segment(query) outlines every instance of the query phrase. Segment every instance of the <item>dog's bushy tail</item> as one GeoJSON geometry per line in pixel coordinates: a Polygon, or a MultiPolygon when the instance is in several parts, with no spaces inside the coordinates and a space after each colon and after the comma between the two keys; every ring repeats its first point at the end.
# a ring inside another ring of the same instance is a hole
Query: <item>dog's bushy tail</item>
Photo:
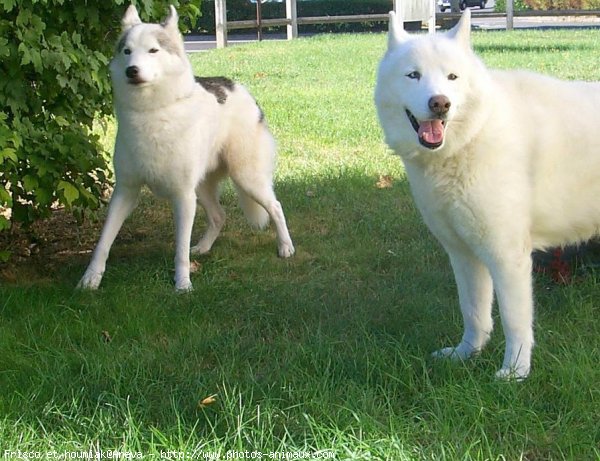
{"type": "Polygon", "coordinates": [[[244,191],[240,188],[236,187],[238,195],[240,207],[241,207],[247,220],[253,228],[264,229],[269,223],[269,215],[265,209],[257,202],[253,199],[244,191]]]}

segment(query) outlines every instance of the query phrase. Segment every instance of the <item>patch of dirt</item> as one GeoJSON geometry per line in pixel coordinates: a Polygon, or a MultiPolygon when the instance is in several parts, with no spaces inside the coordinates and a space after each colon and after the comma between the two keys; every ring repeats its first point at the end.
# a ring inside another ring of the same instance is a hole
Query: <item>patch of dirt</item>
{"type": "MultiPolygon", "coordinates": [[[[0,284],[35,284],[52,283],[72,269],[78,272],[77,276],[81,276],[91,258],[92,252],[99,238],[108,208],[104,207],[92,214],[87,214],[83,222],[78,222],[70,211],[63,208],[54,210],[49,218],[36,222],[27,228],[16,225],[9,231],[0,233],[0,254],[4,251],[8,251],[12,254],[7,262],[0,262],[0,284]]],[[[161,245],[173,245],[174,237],[173,233],[172,210],[165,200],[155,198],[147,191],[143,189],[137,207],[121,228],[110,253],[115,255],[122,254],[129,255],[146,254],[150,251],[160,251],[161,245]]],[[[199,210],[198,214],[204,214],[199,210]]]]}
{"type": "Polygon", "coordinates": [[[0,233],[0,252],[6,251],[10,252],[9,261],[0,264],[0,283],[36,283],[51,282],[58,269],[88,260],[99,234],[101,223],[89,219],[79,224],[72,214],[64,209],[58,209],[47,219],[39,221],[27,228],[16,225],[9,231],[0,233]]]}

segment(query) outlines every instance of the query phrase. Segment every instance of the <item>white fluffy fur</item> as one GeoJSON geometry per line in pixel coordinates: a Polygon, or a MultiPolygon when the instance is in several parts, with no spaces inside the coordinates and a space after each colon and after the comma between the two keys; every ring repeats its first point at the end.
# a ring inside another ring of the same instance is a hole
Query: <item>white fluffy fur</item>
{"type": "Polygon", "coordinates": [[[191,251],[202,253],[209,251],[224,224],[225,214],[219,203],[219,182],[227,175],[231,176],[240,196],[240,202],[251,224],[263,228],[272,217],[277,231],[278,252],[281,257],[290,257],[294,251],[281,206],[274,195],[272,181],[276,158],[275,143],[252,96],[240,84],[226,90],[227,100],[221,104],[195,80],[177,26],[177,14],[173,6],[164,25],[142,23],[135,8],[130,6],[123,19],[123,34],[118,51],[110,65],[118,124],[114,161],[116,184],[109,207],[107,219],[92,259],[78,287],[94,289],[100,285],[110,248],[124,220],[135,207],[141,187],[146,184],[155,194],[171,200],[174,210],[176,233],[175,288],[184,292],[193,288],[190,279],[190,241],[197,199],[206,211],[208,227],[204,236],[191,251]],[[126,75],[126,69],[136,65],[138,82],[133,85],[126,75]]]}
{"type": "Polygon", "coordinates": [[[506,342],[504,361],[496,376],[521,379],[528,376],[533,342],[532,250],[587,240],[600,231],[600,138],[598,134],[600,98],[600,85],[595,83],[568,82],[524,71],[493,71],[486,68],[469,47],[470,15],[467,9],[457,27],[445,34],[412,37],[405,33],[391,15],[388,50],[379,67],[375,101],[387,143],[402,157],[416,203],[427,225],[448,253],[455,276],[464,323],[464,335],[458,346],[441,349],[436,355],[465,359],[480,351],[492,333],[492,303],[494,290],[499,305],[506,342]],[[419,121],[432,118],[427,101],[434,95],[446,95],[451,103],[447,117],[443,144],[435,150],[422,146],[404,110],[409,109],[419,121]],[[421,72],[421,79],[406,77],[413,71],[421,72]]]}

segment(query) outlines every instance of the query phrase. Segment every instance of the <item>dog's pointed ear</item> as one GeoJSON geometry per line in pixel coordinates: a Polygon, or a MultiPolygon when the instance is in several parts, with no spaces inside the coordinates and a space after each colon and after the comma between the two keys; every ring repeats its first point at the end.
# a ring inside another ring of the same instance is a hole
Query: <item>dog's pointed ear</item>
{"type": "Polygon", "coordinates": [[[163,28],[178,31],[178,14],[174,6],[170,4],[169,9],[169,13],[165,20],[162,22],[163,28]]]}
{"type": "Polygon", "coordinates": [[[471,10],[468,8],[464,10],[464,11],[458,23],[447,33],[449,37],[453,38],[466,48],[470,48],[471,44],[470,38],[471,28],[471,10]]]}
{"type": "Polygon", "coordinates": [[[134,26],[142,23],[142,21],[135,6],[132,3],[127,9],[123,17],[121,22],[123,31],[127,30],[134,26]]]}
{"type": "Polygon", "coordinates": [[[409,36],[405,31],[402,22],[394,11],[390,11],[389,16],[388,48],[388,50],[393,50],[397,46],[401,44],[407,40],[409,36]]]}

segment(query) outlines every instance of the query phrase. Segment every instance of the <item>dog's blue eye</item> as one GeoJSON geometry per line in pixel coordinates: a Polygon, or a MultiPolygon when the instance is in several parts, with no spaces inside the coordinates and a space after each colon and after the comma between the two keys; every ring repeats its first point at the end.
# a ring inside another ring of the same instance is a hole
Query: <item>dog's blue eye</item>
{"type": "Polygon", "coordinates": [[[127,48],[126,47],[123,51],[123,52],[125,55],[129,55],[131,54],[131,50],[127,48]]]}
{"type": "Polygon", "coordinates": [[[421,76],[420,72],[416,71],[414,71],[406,75],[408,78],[413,79],[420,80],[421,76]]]}
{"type": "Polygon", "coordinates": [[[153,54],[158,52],[159,50],[156,48],[152,48],[149,50],[150,51],[148,52],[153,54]]]}
{"type": "Polygon", "coordinates": [[[459,78],[458,77],[456,74],[452,73],[450,74],[449,74],[447,78],[449,79],[447,80],[453,81],[459,78]]]}

